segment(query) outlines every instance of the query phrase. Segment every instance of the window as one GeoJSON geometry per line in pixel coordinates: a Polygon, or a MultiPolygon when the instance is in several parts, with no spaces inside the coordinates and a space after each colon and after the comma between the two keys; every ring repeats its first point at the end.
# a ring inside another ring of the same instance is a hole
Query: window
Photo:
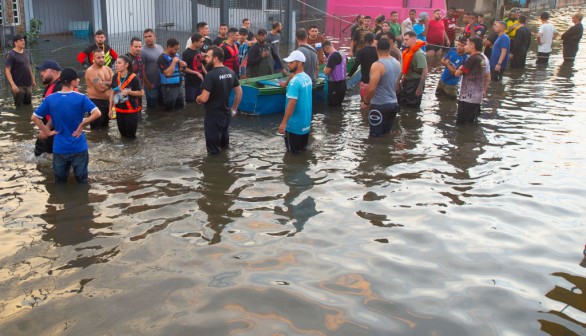
{"type": "Polygon", "coordinates": [[[13,23],[16,25],[20,24],[20,12],[19,1],[17,0],[12,0],[12,5],[13,19],[13,23]]]}
{"type": "Polygon", "coordinates": [[[0,25],[3,25],[4,24],[3,19],[4,19],[4,15],[2,14],[4,14],[2,2],[0,0],[0,25]]]}

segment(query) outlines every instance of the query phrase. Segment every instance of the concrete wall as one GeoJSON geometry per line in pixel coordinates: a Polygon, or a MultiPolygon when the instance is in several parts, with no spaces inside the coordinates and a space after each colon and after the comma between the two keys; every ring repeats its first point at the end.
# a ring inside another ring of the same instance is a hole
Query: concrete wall
{"type": "Polygon", "coordinates": [[[18,18],[15,18],[12,8],[12,0],[0,0],[2,4],[3,20],[3,25],[10,25],[15,26],[15,33],[20,34],[24,34],[26,26],[26,22],[29,20],[26,14],[24,0],[19,0],[18,4],[19,12],[18,18]]]}

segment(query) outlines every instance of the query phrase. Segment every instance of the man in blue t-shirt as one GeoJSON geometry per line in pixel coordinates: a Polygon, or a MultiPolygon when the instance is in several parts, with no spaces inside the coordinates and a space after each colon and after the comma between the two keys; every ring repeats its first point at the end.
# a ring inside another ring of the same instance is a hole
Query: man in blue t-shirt
{"type": "MultiPolygon", "coordinates": [[[[421,12],[417,21],[417,23],[413,25],[413,30],[417,35],[417,39],[426,42],[427,40],[427,35],[429,27],[429,16],[427,12],[421,12]]],[[[424,53],[426,51],[426,47],[424,46],[420,48],[424,53]]]]}
{"type": "Polygon", "coordinates": [[[511,40],[507,34],[505,34],[506,26],[505,22],[501,21],[495,21],[493,28],[494,32],[498,34],[498,37],[495,42],[492,49],[490,60],[491,73],[491,77],[493,81],[501,81],[503,73],[507,68],[510,51],[511,40]]]}
{"type": "Polygon", "coordinates": [[[292,77],[287,86],[287,90],[286,94],[287,100],[285,114],[278,130],[280,133],[285,135],[285,143],[288,152],[297,153],[307,148],[312,116],[312,83],[311,79],[304,71],[303,64],[306,60],[304,54],[297,50],[291,53],[284,61],[288,63],[288,67],[292,77]]]}
{"type": "Polygon", "coordinates": [[[62,90],[45,98],[41,104],[33,114],[31,119],[46,136],[55,135],[53,147],[53,165],[56,183],[66,183],[72,166],[77,183],[88,183],[88,165],[89,159],[87,142],[83,131],[84,127],[101,116],[101,112],[88,97],[75,91],[79,84],[80,79],[76,71],[71,68],[65,68],[61,73],[62,90]],[[41,120],[49,115],[54,125],[54,131],[50,130],[41,120]],[[90,116],[84,119],[84,114],[89,112],[90,116]]]}
{"type": "Polygon", "coordinates": [[[457,99],[458,87],[460,81],[460,77],[453,76],[459,66],[462,66],[468,57],[465,52],[465,46],[468,39],[463,37],[458,40],[456,47],[450,49],[449,53],[444,56],[441,61],[445,68],[438,83],[436,90],[436,94],[444,94],[450,98],[457,99]]]}

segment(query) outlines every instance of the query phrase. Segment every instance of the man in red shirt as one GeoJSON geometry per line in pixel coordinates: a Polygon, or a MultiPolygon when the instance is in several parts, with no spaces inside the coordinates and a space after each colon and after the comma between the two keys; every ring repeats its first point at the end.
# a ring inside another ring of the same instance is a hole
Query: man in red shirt
{"type": "Polygon", "coordinates": [[[450,47],[455,47],[456,30],[458,29],[457,22],[463,10],[458,10],[454,7],[450,7],[447,12],[447,16],[443,18],[446,31],[450,43],[450,47]]]}
{"type": "Polygon", "coordinates": [[[449,46],[449,40],[448,36],[446,32],[445,23],[442,17],[441,10],[437,9],[434,12],[434,16],[432,20],[429,21],[429,27],[427,37],[427,56],[433,57],[437,54],[441,55],[443,46],[449,46]]]}

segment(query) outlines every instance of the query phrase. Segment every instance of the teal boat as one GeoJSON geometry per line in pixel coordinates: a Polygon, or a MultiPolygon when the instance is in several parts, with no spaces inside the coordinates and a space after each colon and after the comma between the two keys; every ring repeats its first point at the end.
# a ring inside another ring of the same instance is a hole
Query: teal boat
{"type": "MultiPolygon", "coordinates": [[[[243,92],[243,96],[240,104],[238,110],[242,113],[254,115],[261,115],[279,113],[284,113],[286,105],[286,88],[280,86],[279,83],[285,81],[287,78],[280,73],[270,75],[240,80],[240,82],[243,92]]],[[[314,101],[325,101],[327,89],[327,77],[321,72],[317,80],[317,84],[313,91],[314,101]]],[[[351,78],[347,79],[347,86],[349,90],[360,82],[361,76],[359,69],[351,78]]],[[[354,58],[348,58],[347,66],[347,70],[351,69],[354,63],[354,58]]],[[[230,96],[230,104],[233,104],[233,95],[230,96]]],[[[319,71],[323,71],[323,66],[321,66],[319,71]]]]}

